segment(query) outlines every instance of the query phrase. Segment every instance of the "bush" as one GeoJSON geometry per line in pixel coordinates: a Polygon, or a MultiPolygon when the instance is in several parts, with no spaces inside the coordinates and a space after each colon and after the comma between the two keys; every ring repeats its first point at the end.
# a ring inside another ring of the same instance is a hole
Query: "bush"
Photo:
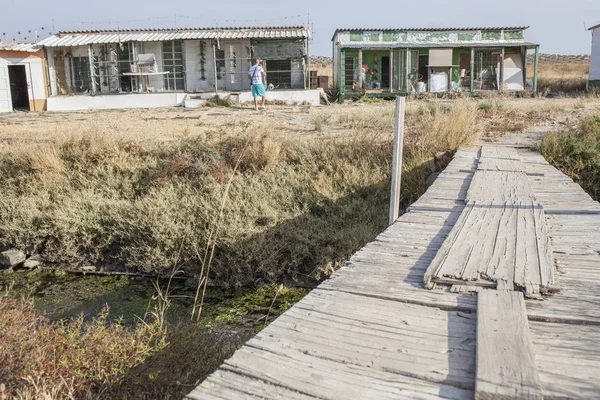
{"type": "Polygon", "coordinates": [[[539,144],[539,150],[550,163],[565,173],[582,186],[595,200],[600,201],[600,115],[584,118],[575,129],[564,133],[553,133],[546,136],[539,144]]]}
{"type": "Polygon", "coordinates": [[[166,346],[165,332],[158,320],[148,323],[141,323],[131,332],[118,323],[109,324],[107,320],[108,312],[107,307],[91,321],[84,321],[83,316],[75,320],[60,323],[51,321],[33,311],[33,303],[31,299],[17,301],[9,299],[7,294],[1,294],[0,299],[0,336],[2,343],[0,350],[0,382],[6,385],[8,395],[20,398],[72,398],[95,397],[99,394],[117,387],[130,369],[144,362],[150,355],[166,346]]]}

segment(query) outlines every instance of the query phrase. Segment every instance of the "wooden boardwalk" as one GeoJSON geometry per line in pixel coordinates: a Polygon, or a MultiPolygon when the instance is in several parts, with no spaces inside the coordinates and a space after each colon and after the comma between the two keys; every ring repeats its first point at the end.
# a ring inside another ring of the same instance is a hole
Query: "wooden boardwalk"
{"type": "Polygon", "coordinates": [[[587,399],[600,397],[600,206],[566,176],[548,164],[538,153],[525,149],[492,146],[481,149],[462,149],[426,193],[389,228],[355,254],[345,266],[243,346],[189,395],[190,399],[443,399],[504,398],[587,399]],[[487,222],[459,234],[457,225],[471,201],[480,201],[489,206],[500,200],[505,204],[518,204],[526,198],[523,206],[502,207],[508,214],[520,208],[522,217],[514,218],[493,209],[482,216],[487,222]],[[480,269],[481,264],[507,259],[512,261],[504,266],[514,273],[509,280],[480,269]],[[498,235],[520,240],[506,248],[496,249],[497,243],[488,239],[486,227],[495,227],[498,235]],[[440,260],[443,246],[454,259],[447,267],[463,266],[459,272],[445,273],[444,260],[440,260]],[[481,232],[465,254],[463,243],[473,239],[464,232],[481,232]],[[426,272],[443,282],[423,287],[426,272]],[[475,252],[481,261],[470,266],[464,256],[475,252]],[[537,270],[529,288],[515,277],[525,278],[537,270]],[[503,225],[497,223],[505,217],[514,222],[503,225]],[[528,262],[513,262],[524,254],[528,262]],[[476,288],[476,281],[487,281],[476,288]],[[532,298],[525,299],[520,290],[532,298]],[[518,220],[529,221],[520,226],[518,220]]]}

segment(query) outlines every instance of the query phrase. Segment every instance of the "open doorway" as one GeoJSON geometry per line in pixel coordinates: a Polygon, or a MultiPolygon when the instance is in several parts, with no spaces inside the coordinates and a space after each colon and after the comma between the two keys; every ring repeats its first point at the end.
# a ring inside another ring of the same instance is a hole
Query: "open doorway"
{"type": "Polygon", "coordinates": [[[429,55],[419,55],[418,58],[418,80],[427,84],[428,82],[429,76],[428,71],[429,59],[429,55]]]}
{"type": "Polygon", "coordinates": [[[30,110],[28,87],[25,65],[9,65],[8,68],[13,109],[30,110]]]}
{"type": "Polygon", "coordinates": [[[390,87],[390,57],[388,56],[382,56],[381,61],[381,88],[384,89],[389,89],[390,87]]]}

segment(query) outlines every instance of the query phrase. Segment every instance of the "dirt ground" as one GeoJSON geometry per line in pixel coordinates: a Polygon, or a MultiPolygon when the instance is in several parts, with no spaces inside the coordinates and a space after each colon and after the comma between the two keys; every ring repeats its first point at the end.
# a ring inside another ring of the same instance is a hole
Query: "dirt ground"
{"type": "MultiPolygon", "coordinates": [[[[380,103],[359,102],[317,107],[269,105],[263,110],[254,111],[252,107],[205,107],[198,109],[172,108],[115,110],[98,110],[78,112],[18,112],[0,115],[0,148],[24,142],[41,142],[65,139],[73,135],[100,133],[112,133],[124,138],[165,141],[178,137],[186,137],[206,133],[238,124],[247,124],[258,131],[267,130],[272,134],[293,135],[299,139],[332,134],[343,134],[346,130],[340,122],[345,115],[362,115],[366,118],[376,118],[384,113],[393,113],[394,101],[380,103]],[[321,129],[317,126],[321,121],[321,129]]],[[[488,122],[488,136],[494,137],[499,133],[518,132],[531,125],[563,126],[568,121],[573,122],[583,115],[600,111],[600,99],[591,97],[542,99],[498,98],[462,100],[477,102],[482,111],[482,117],[488,122]]],[[[418,112],[433,102],[450,103],[455,100],[432,99],[407,99],[407,113],[418,112]]]]}

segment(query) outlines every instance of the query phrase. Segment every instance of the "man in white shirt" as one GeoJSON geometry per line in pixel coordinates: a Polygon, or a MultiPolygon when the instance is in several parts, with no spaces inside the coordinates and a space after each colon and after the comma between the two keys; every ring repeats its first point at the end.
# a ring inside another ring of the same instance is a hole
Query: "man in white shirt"
{"type": "Polygon", "coordinates": [[[255,110],[258,110],[258,97],[261,97],[261,107],[265,108],[264,107],[265,103],[265,87],[263,81],[263,77],[266,77],[266,73],[260,64],[262,60],[258,59],[254,59],[255,63],[249,70],[249,76],[251,80],[252,85],[251,86],[252,94],[254,101],[255,110]]]}

